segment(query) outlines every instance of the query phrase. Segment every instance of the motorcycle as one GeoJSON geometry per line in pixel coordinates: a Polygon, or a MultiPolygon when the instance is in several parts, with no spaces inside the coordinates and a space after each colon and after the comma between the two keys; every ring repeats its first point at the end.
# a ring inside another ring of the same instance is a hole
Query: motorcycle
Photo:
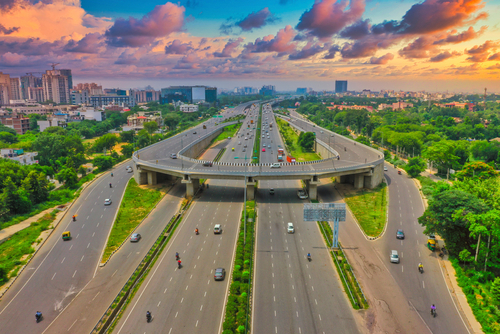
{"type": "Polygon", "coordinates": [[[109,187],[112,188],[112,184],[110,182],[109,187]]]}
{"type": "Polygon", "coordinates": [[[423,273],[423,267],[419,267],[419,271],[422,275],[423,273]]]}
{"type": "Polygon", "coordinates": [[[307,255],[307,258],[310,263],[312,259],[311,256],[311,255],[307,255]]]}
{"type": "Polygon", "coordinates": [[[431,315],[434,317],[436,317],[437,313],[435,309],[431,309],[431,315]]]}
{"type": "Polygon", "coordinates": [[[398,171],[398,174],[401,175],[402,174],[401,171],[398,171]]]}
{"type": "Polygon", "coordinates": [[[152,318],[151,314],[149,313],[147,313],[146,318],[147,318],[147,322],[150,323],[152,318]]]}
{"type": "Polygon", "coordinates": [[[195,230],[195,234],[198,235],[199,235],[199,231],[197,230],[195,230]]]}
{"type": "Polygon", "coordinates": [[[36,321],[37,323],[41,321],[43,317],[42,314],[43,313],[37,313],[36,316],[36,321]]]}
{"type": "Polygon", "coordinates": [[[178,264],[178,269],[181,269],[182,265],[181,266],[181,262],[179,259],[178,264]]]}

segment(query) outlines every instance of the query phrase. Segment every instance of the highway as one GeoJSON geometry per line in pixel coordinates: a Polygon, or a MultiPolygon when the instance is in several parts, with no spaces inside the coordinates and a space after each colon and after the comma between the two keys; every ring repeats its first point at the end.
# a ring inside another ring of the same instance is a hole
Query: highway
{"type": "Polygon", "coordinates": [[[3,333],[42,333],[48,326],[94,276],[97,271],[101,254],[120,202],[121,196],[132,174],[126,172],[125,165],[114,170],[114,178],[108,173],[95,181],[85,189],[49,238],[13,285],[0,300],[0,321],[3,333]],[[72,239],[68,241],[62,241],[61,234],[65,231],[71,231],[72,239]],[[39,323],[35,323],[35,314],[37,310],[42,312],[44,319],[39,323]],[[104,200],[110,198],[113,203],[109,206],[104,206],[104,200]],[[71,216],[77,214],[77,220],[73,223],[71,216]],[[111,181],[113,188],[108,187],[111,181]]]}

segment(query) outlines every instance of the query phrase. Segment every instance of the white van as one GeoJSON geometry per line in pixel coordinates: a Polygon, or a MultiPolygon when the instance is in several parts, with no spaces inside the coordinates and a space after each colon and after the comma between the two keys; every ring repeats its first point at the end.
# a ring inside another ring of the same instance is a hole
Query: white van
{"type": "Polygon", "coordinates": [[[289,222],[288,225],[287,229],[287,233],[294,233],[295,231],[293,223],[289,222]]]}

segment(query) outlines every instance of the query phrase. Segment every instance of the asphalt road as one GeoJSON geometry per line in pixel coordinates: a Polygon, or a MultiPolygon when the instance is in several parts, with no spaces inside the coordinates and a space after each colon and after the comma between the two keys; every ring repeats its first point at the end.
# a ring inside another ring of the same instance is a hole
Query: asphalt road
{"type": "Polygon", "coordinates": [[[359,333],[352,309],[346,297],[331,259],[316,222],[303,222],[303,201],[297,198],[297,190],[301,188],[299,181],[283,181],[263,181],[259,182],[258,201],[258,214],[253,315],[253,333],[359,333]],[[287,222],[294,222],[295,234],[287,234],[287,222]],[[268,188],[275,188],[275,195],[269,195],[268,188]],[[311,253],[312,261],[308,262],[306,257],[307,253],[311,253]]]}
{"type": "Polygon", "coordinates": [[[97,270],[102,251],[119,205],[122,194],[132,174],[125,172],[125,165],[113,171],[115,177],[111,177],[109,173],[99,178],[84,190],[59,225],[13,285],[0,300],[0,321],[3,333],[42,333],[47,327],[73,299],[93,277],[97,270]],[[68,241],[62,241],[61,234],[65,231],[71,231],[72,239],[68,241]],[[35,320],[35,314],[37,310],[43,313],[44,320],[37,324],[35,320]],[[109,206],[104,206],[104,201],[108,197],[113,203],[109,206]],[[77,214],[77,221],[73,223],[71,216],[77,214]],[[113,188],[108,187],[111,181],[113,188]]]}
{"type": "Polygon", "coordinates": [[[230,280],[228,276],[232,271],[234,252],[243,200],[243,189],[234,185],[236,181],[219,180],[210,182],[210,188],[204,190],[200,198],[196,200],[146,279],[128,307],[116,328],[115,333],[216,333],[221,331],[222,312],[226,301],[226,295],[230,280]],[[220,266],[226,269],[227,275],[225,281],[214,281],[214,270],[220,266]],[[213,229],[215,224],[222,224],[223,233],[215,236],[213,229]],[[178,270],[175,258],[175,252],[179,252],[183,267],[178,270]],[[152,322],[146,323],[145,313],[149,310],[153,315],[152,322]],[[195,236],[194,229],[199,228],[200,234],[195,236]]]}

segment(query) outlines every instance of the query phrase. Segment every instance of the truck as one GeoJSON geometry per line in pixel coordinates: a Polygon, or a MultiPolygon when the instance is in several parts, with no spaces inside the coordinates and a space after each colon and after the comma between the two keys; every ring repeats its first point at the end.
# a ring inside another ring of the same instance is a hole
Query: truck
{"type": "Polygon", "coordinates": [[[273,122],[271,122],[269,126],[271,129],[273,126],[273,122]]]}
{"type": "Polygon", "coordinates": [[[294,157],[288,156],[287,157],[287,162],[294,163],[296,162],[296,159],[294,157]]]}
{"type": "Polygon", "coordinates": [[[252,120],[250,120],[251,124],[253,124],[255,122],[252,120]]]}
{"type": "Polygon", "coordinates": [[[203,129],[207,129],[207,126],[205,125],[203,125],[203,129]]]}
{"type": "Polygon", "coordinates": [[[279,162],[282,162],[283,160],[283,155],[282,155],[278,153],[277,158],[279,162]]]}
{"type": "Polygon", "coordinates": [[[284,149],[282,148],[278,148],[278,155],[282,155],[283,157],[284,153],[284,149]]]}

